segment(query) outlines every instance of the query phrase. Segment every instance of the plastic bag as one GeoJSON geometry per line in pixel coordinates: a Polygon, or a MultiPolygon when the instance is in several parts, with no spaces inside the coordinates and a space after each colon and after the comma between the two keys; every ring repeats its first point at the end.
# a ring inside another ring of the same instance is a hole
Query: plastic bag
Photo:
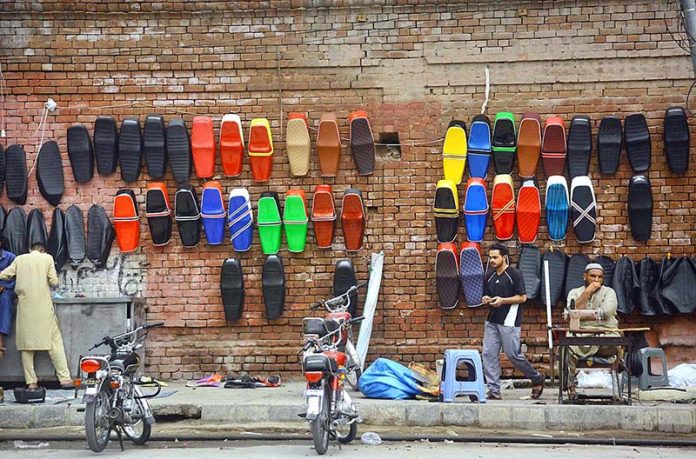
{"type": "Polygon", "coordinates": [[[396,362],[383,358],[379,358],[365,370],[359,381],[359,389],[366,397],[371,398],[400,400],[403,399],[411,399],[421,393],[418,382],[414,376],[412,370],[396,362]]]}
{"type": "Polygon", "coordinates": [[[578,387],[585,388],[612,388],[611,372],[604,370],[594,370],[589,372],[581,371],[579,372],[577,377],[578,383],[578,387]]]}
{"type": "Polygon", "coordinates": [[[685,388],[693,386],[696,386],[696,364],[689,364],[683,363],[675,367],[668,371],[669,383],[671,387],[681,388],[685,388]]]}

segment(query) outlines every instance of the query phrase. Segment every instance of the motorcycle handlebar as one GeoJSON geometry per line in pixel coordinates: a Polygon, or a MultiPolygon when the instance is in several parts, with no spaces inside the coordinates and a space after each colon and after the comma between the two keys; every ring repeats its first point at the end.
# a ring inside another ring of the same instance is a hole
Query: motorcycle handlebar
{"type": "Polygon", "coordinates": [[[164,322],[160,321],[155,323],[143,325],[130,332],[119,335],[112,337],[107,336],[102,339],[102,341],[96,344],[89,349],[89,351],[93,350],[103,345],[109,344],[114,350],[116,347],[115,341],[117,340],[136,333],[141,330],[146,330],[150,329],[164,326],[164,322]]]}
{"type": "Polygon", "coordinates": [[[154,323],[145,325],[144,328],[144,329],[148,329],[160,327],[164,326],[164,322],[162,321],[154,323]]]}

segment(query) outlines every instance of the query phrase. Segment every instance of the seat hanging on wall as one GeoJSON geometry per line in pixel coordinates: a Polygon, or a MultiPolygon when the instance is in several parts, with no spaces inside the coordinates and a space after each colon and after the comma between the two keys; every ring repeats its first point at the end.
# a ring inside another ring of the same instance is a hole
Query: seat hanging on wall
{"type": "Polygon", "coordinates": [[[28,253],[27,240],[27,217],[23,207],[13,207],[8,213],[3,230],[3,236],[5,243],[4,247],[13,254],[17,256],[28,253]]]}
{"type": "Polygon", "coordinates": [[[86,239],[84,225],[84,219],[82,210],[77,205],[72,205],[67,210],[65,223],[66,239],[68,251],[68,257],[73,268],[75,268],[80,265],[86,256],[86,239]]]}
{"type": "Polygon", "coordinates": [[[541,119],[539,114],[535,112],[524,112],[520,124],[517,143],[518,151],[519,175],[523,178],[533,178],[536,174],[539,157],[541,153],[541,119]]]}
{"type": "Polygon", "coordinates": [[[146,116],[143,131],[143,149],[146,165],[150,179],[159,180],[163,178],[166,172],[167,162],[166,136],[164,118],[159,115],[151,115],[146,116]]]}
{"type": "Polygon", "coordinates": [[[335,230],[337,216],[331,185],[317,185],[315,189],[312,205],[311,217],[313,224],[316,241],[318,248],[331,248],[334,240],[335,230]]]}
{"type": "Polygon", "coordinates": [[[589,176],[589,167],[592,149],[592,139],[591,122],[589,116],[574,116],[571,121],[567,142],[567,155],[568,169],[571,180],[579,176],[589,176]]]}
{"type": "Polygon", "coordinates": [[[666,110],[663,127],[664,131],[663,137],[664,143],[664,149],[667,160],[667,165],[672,172],[678,174],[683,174],[688,170],[690,149],[690,136],[687,118],[685,110],[681,107],[671,107],[666,110]]]}
{"type": "Polygon", "coordinates": [[[336,177],[339,168],[342,145],[336,117],[335,113],[323,113],[320,118],[316,143],[317,153],[322,177],[336,177]]]}
{"type": "Polygon", "coordinates": [[[691,314],[696,312],[696,283],[696,264],[693,259],[686,257],[679,257],[661,272],[660,285],[661,287],[660,296],[666,308],[682,314],[691,314]]]}
{"type": "MultiPolygon", "coordinates": [[[[113,215],[115,232],[118,245],[121,252],[126,253],[135,251],[139,247],[140,231],[139,220],[140,216],[135,194],[132,189],[122,189],[117,192],[115,197],[113,215]]],[[[93,245],[93,255],[100,249],[93,245]]],[[[88,230],[88,244],[90,243],[89,238],[89,227],[88,230]]],[[[97,215],[95,209],[95,218],[97,215]]],[[[96,244],[93,240],[92,244],[96,244]]],[[[95,255],[98,259],[99,256],[95,255]]]]}
{"type": "Polygon", "coordinates": [[[253,180],[259,182],[265,182],[269,180],[272,172],[274,148],[271,130],[269,121],[265,118],[257,118],[251,120],[248,150],[253,180]]]}
{"type": "Polygon", "coordinates": [[[233,322],[238,320],[242,317],[245,296],[244,281],[241,262],[236,258],[228,258],[223,263],[221,270],[221,278],[220,282],[221,296],[225,315],[227,322],[233,322]]]}
{"type": "MultiPolygon", "coordinates": [[[[5,154],[4,149],[2,145],[0,145],[0,197],[4,191],[5,185],[5,154]]],[[[1,230],[3,228],[0,228],[0,232],[1,230]]]]}
{"type": "Polygon", "coordinates": [[[362,249],[367,217],[361,191],[353,188],[348,188],[345,192],[342,204],[341,219],[344,235],[345,246],[347,251],[357,251],[362,249]]]}
{"type": "Polygon", "coordinates": [[[604,285],[608,287],[613,288],[613,278],[616,262],[610,257],[601,255],[594,258],[591,262],[600,264],[603,268],[604,276],[604,285]]]}
{"type": "Polygon", "coordinates": [[[615,116],[607,116],[602,119],[599,127],[597,143],[597,151],[600,171],[604,174],[615,174],[619,167],[623,142],[623,134],[621,120],[615,116]]]}
{"type": "Polygon", "coordinates": [[[458,193],[456,185],[450,180],[440,180],[437,184],[435,195],[433,208],[438,242],[452,242],[456,238],[459,221],[459,208],[458,193]]]}
{"type": "Polygon", "coordinates": [[[349,114],[348,121],[350,128],[350,143],[352,155],[358,171],[359,175],[370,175],[374,173],[375,165],[375,144],[373,135],[369,120],[365,111],[355,111],[349,114]]]}
{"type": "Polygon", "coordinates": [[[166,135],[166,143],[169,161],[174,177],[177,182],[187,182],[190,178],[192,166],[190,137],[184,119],[173,119],[168,123],[166,135]]]}
{"type": "Polygon", "coordinates": [[[136,181],[140,176],[142,165],[142,142],[140,122],[138,118],[127,118],[122,121],[119,135],[118,146],[118,154],[122,180],[128,183],[136,181]]]}
{"type": "Polygon", "coordinates": [[[160,182],[148,183],[146,194],[146,216],[153,245],[158,246],[162,246],[166,245],[170,242],[172,230],[171,208],[165,183],[160,182]]]}
{"type": "Polygon", "coordinates": [[[582,253],[576,253],[570,257],[567,264],[564,288],[564,298],[567,298],[570,291],[578,287],[584,286],[584,273],[586,268],[590,261],[589,256],[582,253]]]}
{"type": "Polygon", "coordinates": [[[470,176],[485,179],[490,162],[492,145],[491,144],[491,135],[490,122],[488,117],[484,115],[478,115],[473,118],[470,133],[468,140],[467,157],[470,176]]]}
{"type": "Polygon", "coordinates": [[[650,238],[652,224],[653,210],[653,201],[651,185],[647,175],[639,174],[632,177],[629,182],[628,199],[629,224],[633,238],[637,241],[648,241],[650,238]]]}
{"type": "Polygon", "coordinates": [[[201,216],[208,245],[218,245],[223,244],[227,218],[221,184],[216,181],[211,181],[204,184],[201,201],[201,216]]]}
{"type": "Polygon", "coordinates": [[[305,194],[302,189],[296,188],[288,190],[283,211],[283,224],[288,250],[295,253],[303,252],[305,250],[308,226],[308,218],[305,194]]]}
{"type": "Polygon", "coordinates": [[[613,288],[617,297],[617,312],[629,314],[634,310],[637,304],[637,296],[640,288],[634,262],[630,257],[623,256],[619,258],[616,264],[613,277],[613,288]]]}
{"type": "Polygon", "coordinates": [[[93,142],[94,140],[94,151],[96,159],[97,170],[100,175],[107,176],[115,172],[118,159],[118,132],[116,122],[112,117],[99,116],[94,123],[93,142]]]}
{"type": "Polygon", "coordinates": [[[278,193],[265,191],[261,195],[258,203],[257,216],[257,225],[263,253],[268,255],[278,253],[280,249],[282,238],[282,224],[280,202],[278,193]]]}
{"type": "Polygon", "coordinates": [[[467,235],[467,240],[471,242],[481,242],[484,237],[487,224],[487,218],[489,209],[485,182],[479,178],[471,178],[467,181],[464,204],[464,216],[467,235]]]}
{"type": "Polygon", "coordinates": [[[28,183],[27,174],[26,155],[23,147],[17,144],[8,146],[5,152],[5,179],[8,198],[20,205],[25,205],[28,192],[28,183]]]}
{"type": "Polygon", "coordinates": [[[65,229],[65,215],[61,209],[56,207],[53,212],[51,227],[48,237],[47,246],[48,253],[53,257],[57,273],[60,272],[68,259],[67,235],[65,229]]]}
{"type": "Polygon", "coordinates": [[[651,142],[650,135],[645,117],[642,113],[635,113],[627,116],[624,122],[624,136],[627,155],[632,169],[637,173],[646,171],[650,168],[651,162],[651,142]]]}
{"type": "Polygon", "coordinates": [[[253,241],[253,215],[251,207],[250,196],[247,190],[243,188],[232,189],[229,196],[228,211],[228,223],[231,240],[232,245],[235,251],[242,252],[247,251],[251,248],[253,241]]]}
{"type": "Polygon", "coordinates": [[[179,235],[183,246],[187,248],[195,247],[200,243],[201,223],[201,215],[199,203],[195,188],[191,185],[187,183],[181,183],[177,188],[175,196],[175,217],[177,224],[179,235]]]}
{"type": "Polygon", "coordinates": [[[42,195],[51,205],[56,206],[59,204],[65,189],[62,161],[58,145],[55,141],[48,141],[43,144],[38,152],[36,171],[37,180],[40,192],[42,195]]]}
{"type": "Polygon", "coordinates": [[[496,174],[511,174],[514,166],[515,156],[517,149],[515,123],[515,118],[513,114],[509,112],[499,112],[495,118],[492,140],[492,146],[494,163],[496,174]]]}
{"type": "Polygon", "coordinates": [[[461,183],[464,173],[467,156],[467,131],[465,122],[458,120],[451,120],[447,129],[443,146],[443,164],[444,178],[451,181],[457,185],[461,183]]]}
{"type": "Polygon", "coordinates": [[[540,193],[538,188],[533,180],[525,180],[521,187],[518,195],[516,217],[518,237],[520,242],[524,244],[530,244],[536,241],[541,217],[541,206],[540,193]]]}
{"type": "Polygon", "coordinates": [[[284,311],[285,295],[285,274],[282,259],[278,254],[267,256],[263,266],[262,281],[262,287],[263,297],[266,313],[266,317],[270,320],[274,320],[281,317],[284,311]]]}
{"type": "Polygon", "coordinates": [[[435,262],[435,270],[436,284],[440,307],[446,310],[453,309],[458,305],[460,293],[459,270],[459,262],[457,254],[457,248],[455,244],[450,242],[438,244],[438,247],[435,262]]]}
{"type": "Polygon", "coordinates": [[[544,127],[541,152],[543,166],[546,177],[557,176],[563,175],[565,171],[565,165],[567,153],[566,134],[563,119],[556,116],[552,116],[546,119],[544,127]]]}
{"type": "Polygon", "coordinates": [[[294,176],[305,176],[308,174],[311,154],[311,142],[308,127],[307,115],[303,113],[289,113],[288,118],[286,132],[286,147],[291,174],[294,176]]]}
{"type": "Polygon", "coordinates": [[[550,176],[547,182],[546,197],[545,201],[546,207],[546,216],[549,238],[553,241],[560,241],[565,239],[568,224],[569,202],[569,196],[567,184],[565,177],[561,176],[550,176]]]}
{"type": "Polygon", "coordinates": [[[526,244],[521,247],[517,268],[522,274],[524,282],[526,295],[528,300],[537,300],[540,296],[542,260],[541,252],[539,248],[533,245],[526,244]]]}
{"type": "Polygon", "coordinates": [[[570,219],[579,243],[587,243],[592,242],[595,238],[595,233],[597,222],[597,217],[596,202],[591,180],[588,176],[576,176],[571,183],[571,198],[570,219]]]}
{"type": "Polygon", "coordinates": [[[48,236],[45,221],[42,211],[39,209],[32,209],[29,214],[27,220],[27,240],[26,247],[30,250],[33,244],[38,243],[42,244],[45,247],[47,247],[48,236]]]}
{"type": "MultiPolygon", "coordinates": [[[[92,179],[94,172],[94,151],[91,138],[86,127],[82,125],[73,125],[67,129],[67,148],[73,174],[77,183],[87,183],[92,179]]],[[[60,166],[62,177],[62,162],[60,166]]]]}
{"type": "Polygon", "coordinates": [[[512,238],[514,233],[515,215],[515,197],[512,176],[505,174],[495,176],[491,200],[491,208],[495,235],[498,240],[508,240],[512,238]]]}
{"type": "Polygon", "coordinates": [[[1,204],[0,206],[0,235],[4,231],[5,223],[7,219],[7,213],[5,209],[1,204]]]}
{"type": "Polygon", "coordinates": [[[191,131],[191,149],[195,173],[198,178],[205,179],[212,177],[215,172],[215,156],[216,148],[214,134],[213,122],[212,118],[205,116],[197,116],[193,119],[191,131]]]}
{"type": "Polygon", "coordinates": [[[220,147],[221,159],[224,175],[234,177],[239,176],[242,172],[244,149],[244,137],[240,117],[236,114],[225,114],[221,122],[219,143],[220,147]]]}
{"type": "Polygon", "coordinates": [[[566,270],[567,258],[565,254],[559,250],[547,250],[544,254],[541,267],[541,299],[544,306],[547,300],[546,291],[546,284],[544,270],[544,262],[548,260],[549,264],[549,280],[550,302],[552,307],[556,306],[559,300],[561,300],[564,292],[566,270]]]}
{"type": "Polygon", "coordinates": [[[482,298],[484,291],[484,270],[479,249],[475,247],[467,246],[465,242],[460,250],[459,259],[459,274],[463,294],[467,307],[477,307],[482,305],[482,298]]]}
{"type": "Polygon", "coordinates": [[[88,212],[88,218],[87,225],[88,229],[87,238],[87,256],[97,268],[104,268],[108,260],[115,234],[114,229],[103,207],[93,203],[88,212]]]}

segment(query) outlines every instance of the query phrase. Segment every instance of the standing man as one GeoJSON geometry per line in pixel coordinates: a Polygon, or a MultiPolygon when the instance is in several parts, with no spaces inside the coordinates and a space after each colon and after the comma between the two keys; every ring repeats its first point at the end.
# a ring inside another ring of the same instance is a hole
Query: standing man
{"type": "MultiPolygon", "coordinates": [[[[15,283],[14,280],[2,280],[0,283],[0,361],[4,358],[6,350],[5,345],[5,339],[10,333],[12,325],[14,294],[15,283]]],[[[8,267],[15,260],[15,255],[8,251],[4,250],[4,240],[0,235],[0,272],[8,267]]]]}
{"type": "MultiPolygon", "coordinates": [[[[580,328],[595,328],[608,329],[604,336],[621,336],[616,332],[618,328],[617,311],[617,297],[615,291],[611,288],[603,285],[604,276],[602,264],[590,263],[586,266],[583,277],[585,285],[574,289],[569,292],[567,299],[568,306],[574,300],[576,309],[594,311],[594,319],[580,321],[580,328]]],[[[575,383],[575,373],[578,360],[593,356],[604,357],[613,357],[619,355],[619,348],[615,346],[569,346],[567,361],[568,373],[567,386],[569,397],[573,399],[577,398],[575,383]]],[[[619,364],[619,359],[615,359],[615,365],[619,364]]]]}
{"type": "Polygon", "coordinates": [[[51,297],[51,288],[59,285],[53,258],[46,251],[43,243],[34,243],[31,247],[31,252],[16,257],[12,264],[0,273],[0,280],[16,279],[15,291],[19,299],[17,307],[16,341],[17,349],[21,351],[21,356],[27,388],[36,389],[38,380],[34,370],[34,351],[48,351],[62,388],[74,388],[68,367],[61,333],[51,297]]]}
{"type": "Polygon", "coordinates": [[[491,307],[486,321],[483,342],[483,363],[485,376],[488,387],[487,398],[495,400],[501,400],[500,383],[500,351],[501,345],[506,355],[516,368],[533,381],[532,398],[537,399],[542,395],[545,376],[534,368],[522,353],[520,339],[522,315],[522,305],[527,299],[522,274],[516,269],[508,265],[508,250],[506,246],[500,243],[493,243],[489,250],[489,264],[491,269],[485,274],[483,304],[491,307]]]}

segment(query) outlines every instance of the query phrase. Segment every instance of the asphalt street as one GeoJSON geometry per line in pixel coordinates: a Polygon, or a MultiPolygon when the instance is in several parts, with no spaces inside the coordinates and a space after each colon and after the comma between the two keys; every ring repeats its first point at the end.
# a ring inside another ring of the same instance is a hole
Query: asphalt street
{"type": "MultiPolygon", "coordinates": [[[[581,445],[542,445],[449,443],[407,442],[386,442],[380,445],[362,445],[359,440],[341,449],[336,446],[331,447],[325,457],[353,457],[382,459],[411,457],[440,459],[444,457],[459,457],[489,459],[499,459],[506,456],[523,458],[542,457],[546,459],[605,459],[615,457],[630,458],[650,458],[691,459],[696,456],[696,448],[670,448],[581,445]]],[[[0,456],[4,459],[30,459],[95,458],[132,458],[155,459],[177,457],[209,459],[220,457],[241,459],[250,458],[296,458],[317,457],[310,442],[301,441],[287,442],[209,442],[155,442],[143,447],[136,447],[127,443],[125,452],[121,452],[117,442],[112,442],[107,450],[97,455],[87,450],[85,442],[49,442],[43,445],[38,442],[10,442],[0,443],[0,456]]]]}

